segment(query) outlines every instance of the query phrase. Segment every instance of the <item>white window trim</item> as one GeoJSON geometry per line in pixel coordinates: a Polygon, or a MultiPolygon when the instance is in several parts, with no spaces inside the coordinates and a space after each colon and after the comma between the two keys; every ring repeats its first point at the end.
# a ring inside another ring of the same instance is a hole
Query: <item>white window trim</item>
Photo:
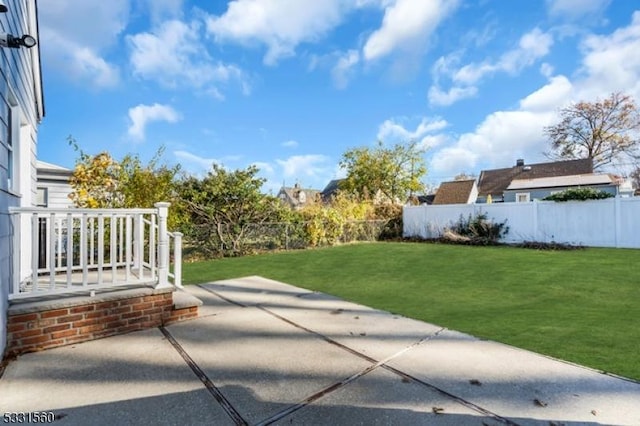
{"type": "Polygon", "coordinates": [[[524,193],[516,193],[515,196],[515,201],[518,202],[530,202],[530,193],[528,192],[524,193]],[[526,198],[526,200],[525,201],[521,201],[520,198],[520,196],[525,196],[526,198]]]}
{"type": "Polygon", "coordinates": [[[7,189],[12,193],[19,194],[19,182],[20,178],[19,173],[20,169],[19,165],[20,157],[19,149],[20,145],[20,109],[13,95],[9,91],[9,102],[8,109],[9,113],[7,127],[8,125],[8,139],[6,142],[7,156],[7,189]]]}

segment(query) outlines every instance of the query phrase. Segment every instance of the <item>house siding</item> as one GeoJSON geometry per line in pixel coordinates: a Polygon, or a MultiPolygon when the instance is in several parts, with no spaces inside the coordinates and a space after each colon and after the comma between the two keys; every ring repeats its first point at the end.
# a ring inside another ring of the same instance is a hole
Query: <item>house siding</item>
{"type": "MultiPolygon", "coordinates": [[[[572,188],[576,188],[576,186],[566,186],[562,187],[545,188],[527,189],[521,189],[505,190],[504,195],[504,202],[516,202],[516,194],[526,193],[530,193],[530,201],[541,200],[549,195],[553,192],[560,192],[572,188]]],[[[612,194],[613,196],[617,195],[617,186],[610,184],[608,185],[584,185],[581,187],[587,187],[591,188],[612,194]]]]}
{"type": "MultiPolygon", "coordinates": [[[[4,353],[7,337],[6,330],[8,302],[8,295],[13,276],[13,255],[12,242],[13,230],[9,213],[9,207],[32,205],[35,199],[36,189],[35,163],[37,127],[43,115],[43,110],[38,47],[30,49],[18,49],[0,48],[0,354],[4,353]],[[17,126],[19,130],[13,140],[13,149],[14,165],[13,174],[15,182],[10,189],[8,182],[9,164],[9,120],[11,106],[17,113],[13,118],[18,121],[17,126]]],[[[36,0],[5,0],[9,12],[0,14],[0,30],[15,35],[30,34],[38,40],[36,20],[36,0]]]]}

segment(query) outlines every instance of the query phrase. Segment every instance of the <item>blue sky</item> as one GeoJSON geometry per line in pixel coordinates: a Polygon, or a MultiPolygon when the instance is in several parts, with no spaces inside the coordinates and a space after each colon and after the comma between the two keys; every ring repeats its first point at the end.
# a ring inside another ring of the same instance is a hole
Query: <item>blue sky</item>
{"type": "Polygon", "coordinates": [[[38,152],[39,159],[72,168],[76,155],[65,140],[71,134],[88,154],[108,150],[118,159],[127,153],[138,153],[146,161],[163,145],[167,163],[180,163],[185,171],[202,175],[214,161],[232,169],[257,164],[266,180],[265,190],[276,192],[283,182],[321,189],[330,179],[344,175],[337,165],[344,151],[359,146],[415,140],[428,149],[425,155],[429,171],[425,181],[433,186],[462,172],[477,174],[483,169],[512,166],[519,157],[530,163],[545,161],[543,126],[555,123],[558,109],[574,101],[599,99],[616,90],[640,98],[640,4],[625,0],[237,0],[233,1],[175,0],[46,0],[39,2],[40,35],[45,91],[46,116],[40,128],[38,152]]]}

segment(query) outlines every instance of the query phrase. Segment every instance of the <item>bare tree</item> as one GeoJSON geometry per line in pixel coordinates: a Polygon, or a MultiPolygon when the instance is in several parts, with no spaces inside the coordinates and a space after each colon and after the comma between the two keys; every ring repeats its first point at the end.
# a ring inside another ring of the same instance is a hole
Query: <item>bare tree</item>
{"type": "Polygon", "coordinates": [[[581,101],[560,111],[560,122],[543,130],[551,143],[552,151],[546,154],[551,158],[558,159],[571,159],[592,158],[595,170],[627,156],[636,159],[640,158],[638,149],[640,145],[640,115],[637,107],[632,97],[621,93],[612,93],[608,98],[594,102],[581,101]]]}

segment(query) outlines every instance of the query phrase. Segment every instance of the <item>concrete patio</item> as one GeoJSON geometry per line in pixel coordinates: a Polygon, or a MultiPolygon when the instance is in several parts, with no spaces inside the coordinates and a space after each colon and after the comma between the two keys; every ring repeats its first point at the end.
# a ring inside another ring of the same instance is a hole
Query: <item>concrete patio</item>
{"type": "Polygon", "coordinates": [[[614,424],[640,424],[640,384],[537,354],[341,300],[256,276],[187,287],[188,291],[203,301],[199,318],[167,326],[21,356],[8,364],[0,381],[0,412],[52,411],[58,424],[364,424],[493,425],[502,424],[579,425],[614,424]]]}

